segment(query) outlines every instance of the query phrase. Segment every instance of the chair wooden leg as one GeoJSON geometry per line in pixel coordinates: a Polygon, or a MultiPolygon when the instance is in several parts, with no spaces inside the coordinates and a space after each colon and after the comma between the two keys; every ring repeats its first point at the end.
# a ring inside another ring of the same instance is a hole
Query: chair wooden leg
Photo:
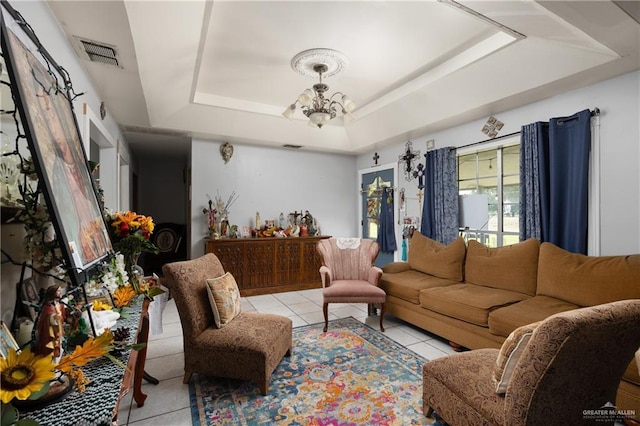
{"type": "Polygon", "coordinates": [[[192,374],[193,373],[189,372],[185,371],[185,372],[183,380],[183,384],[188,384],[191,378],[192,374]]]}
{"type": "Polygon", "coordinates": [[[266,396],[268,393],[268,389],[269,385],[270,377],[269,378],[265,378],[261,383],[258,383],[258,386],[260,391],[263,396],[266,396]]]}
{"type": "Polygon", "coordinates": [[[324,325],[323,332],[326,332],[328,328],[328,303],[323,303],[323,309],[324,321],[324,325]]]}
{"type": "Polygon", "coordinates": [[[432,407],[427,407],[426,411],[424,413],[426,417],[431,418],[434,411],[432,407]]]}
{"type": "Polygon", "coordinates": [[[386,310],[385,302],[381,304],[380,321],[380,329],[383,333],[385,331],[383,325],[383,320],[386,310]]]}

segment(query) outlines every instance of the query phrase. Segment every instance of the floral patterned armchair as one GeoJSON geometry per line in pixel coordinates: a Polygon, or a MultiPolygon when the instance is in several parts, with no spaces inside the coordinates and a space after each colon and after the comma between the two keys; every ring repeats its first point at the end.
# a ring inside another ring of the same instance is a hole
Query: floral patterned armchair
{"type": "Polygon", "coordinates": [[[292,349],[292,322],[289,318],[272,314],[252,312],[242,312],[222,328],[217,328],[214,324],[214,315],[207,293],[207,279],[223,276],[225,272],[218,258],[210,253],[196,259],[170,263],[163,266],[164,277],[163,284],[167,286],[175,300],[182,326],[184,351],[184,384],[189,383],[193,372],[210,376],[250,380],[257,384],[262,394],[266,396],[272,373],[284,356],[290,356],[292,349]]]}
{"type": "Polygon", "coordinates": [[[454,425],[541,425],[614,424],[614,419],[617,388],[626,369],[640,345],[640,299],[631,299],[558,313],[549,317],[536,326],[513,369],[504,394],[496,393],[496,382],[492,379],[500,351],[496,349],[480,349],[451,355],[428,362],[423,367],[423,402],[427,418],[434,411],[448,423],[454,425]],[[592,417],[593,412],[610,410],[612,415],[607,417],[592,417]]]}

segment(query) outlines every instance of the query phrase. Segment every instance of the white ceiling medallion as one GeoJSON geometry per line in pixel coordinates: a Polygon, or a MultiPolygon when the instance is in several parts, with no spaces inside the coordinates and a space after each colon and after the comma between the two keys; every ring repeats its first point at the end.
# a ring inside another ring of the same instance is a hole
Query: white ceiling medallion
{"type": "Polygon", "coordinates": [[[291,62],[292,69],[305,76],[317,78],[317,72],[314,68],[315,65],[322,64],[326,66],[327,70],[323,72],[323,77],[330,77],[336,75],[346,68],[349,64],[347,57],[342,53],[333,49],[321,48],[316,48],[303,51],[294,56],[291,62]]]}

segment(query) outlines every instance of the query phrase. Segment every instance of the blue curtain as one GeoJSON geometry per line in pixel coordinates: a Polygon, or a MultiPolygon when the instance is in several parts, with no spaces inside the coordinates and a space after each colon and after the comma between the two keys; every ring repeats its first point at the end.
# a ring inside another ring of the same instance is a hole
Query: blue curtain
{"type": "Polygon", "coordinates": [[[548,144],[548,123],[538,122],[522,126],[521,133],[520,160],[520,191],[519,236],[521,241],[531,238],[536,238],[541,241],[543,241],[541,220],[542,222],[542,210],[540,196],[540,187],[539,156],[538,152],[539,148],[548,144]]]}
{"type": "Polygon", "coordinates": [[[425,192],[420,233],[444,244],[448,244],[457,238],[458,234],[458,193],[456,155],[455,148],[447,147],[429,151],[425,155],[425,192]]]}
{"type": "Polygon", "coordinates": [[[549,123],[536,123],[522,127],[521,170],[526,171],[521,176],[521,185],[520,238],[524,239],[534,236],[543,241],[550,242],[571,252],[587,254],[589,163],[591,141],[590,110],[584,110],[568,117],[552,118],[549,123]],[[538,187],[536,195],[536,179],[538,187]]]}
{"type": "Polygon", "coordinates": [[[397,250],[397,246],[395,238],[394,219],[394,208],[393,191],[386,187],[384,187],[382,191],[380,207],[379,226],[377,241],[380,246],[380,251],[386,253],[393,253],[397,250]]]}

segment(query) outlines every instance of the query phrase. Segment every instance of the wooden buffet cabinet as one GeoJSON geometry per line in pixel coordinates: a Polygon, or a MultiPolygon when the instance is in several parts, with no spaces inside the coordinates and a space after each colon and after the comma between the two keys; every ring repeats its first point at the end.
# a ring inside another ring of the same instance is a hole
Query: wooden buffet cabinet
{"type": "Polygon", "coordinates": [[[316,247],[319,240],[330,236],[319,237],[230,239],[206,240],[205,245],[205,252],[215,254],[220,260],[225,270],[233,275],[239,287],[242,296],[247,296],[321,287],[319,269],[321,265],[321,259],[316,247]]]}

